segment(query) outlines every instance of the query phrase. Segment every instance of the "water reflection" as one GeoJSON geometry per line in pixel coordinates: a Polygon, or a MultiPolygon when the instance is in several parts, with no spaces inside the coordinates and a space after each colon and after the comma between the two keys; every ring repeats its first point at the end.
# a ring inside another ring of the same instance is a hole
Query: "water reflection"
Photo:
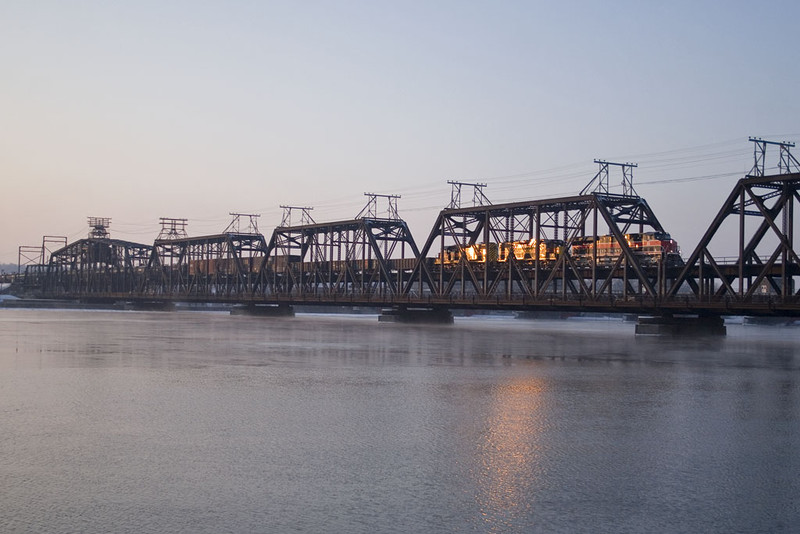
{"type": "Polygon", "coordinates": [[[800,418],[800,329],[731,328],[725,339],[635,338],[630,324],[464,319],[445,327],[377,324],[375,317],[300,317],[282,320],[199,313],[93,313],[8,310],[0,313],[1,474],[6,492],[0,502],[0,531],[106,531],[108,523],[126,532],[374,532],[789,532],[798,522],[800,418]]]}
{"type": "Polygon", "coordinates": [[[541,448],[540,437],[546,426],[547,417],[544,399],[545,384],[543,380],[535,377],[523,377],[497,386],[492,396],[490,410],[476,452],[476,479],[477,497],[482,519],[489,532],[501,532],[519,528],[521,521],[528,521],[531,516],[531,507],[535,505],[536,489],[537,482],[541,475],[541,448]]]}

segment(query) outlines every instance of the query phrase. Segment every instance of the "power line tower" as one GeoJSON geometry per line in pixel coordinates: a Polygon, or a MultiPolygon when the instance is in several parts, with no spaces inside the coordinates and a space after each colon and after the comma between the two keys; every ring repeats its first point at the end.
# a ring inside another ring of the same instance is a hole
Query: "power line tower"
{"type": "Polygon", "coordinates": [[[42,242],[42,264],[46,264],[54,251],[67,246],[67,236],[50,236],[44,235],[42,242]]]}
{"type": "Polygon", "coordinates": [[[301,213],[300,220],[300,225],[307,225],[316,224],[309,212],[313,210],[313,207],[301,207],[297,206],[281,205],[280,207],[284,210],[280,227],[284,228],[291,227],[292,212],[298,209],[301,213]]]}
{"type": "Polygon", "coordinates": [[[754,165],[747,177],[766,176],[766,153],[768,145],[778,146],[780,154],[778,165],[778,174],[787,174],[793,172],[800,172],[800,164],[790,152],[790,148],[795,147],[795,144],[790,142],[780,142],[764,140],[760,138],[753,137],[749,137],[749,141],[754,142],[754,165]]]}
{"type": "Polygon", "coordinates": [[[111,218],[99,217],[88,217],[88,224],[91,229],[88,237],[94,239],[108,239],[110,236],[109,229],[111,222],[111,218]]]}
{"type": "Polygon", "coordinates": [[[259,234],[257,220],[261,216],[257,214],[231,213],[232,220],[223,233],[250,234],[259,234]],[[247,218],[247,224],[242,232],[242,218],[247,218]]]}
{"type": "Polygon", "coordinates": [[[621,163],[595,159],[594,162],[598,164],[599,168],[598,172],[587,185],[583,189],[580,194],[581,196],[592,193],[610,194],[609,187],[609,167],[612,166],[621,168],[622,174],[622,182],[623,196],[630,197],[638,197],[633,186],[633,169],[638,167],[638,164],[630,163],[621,163]]]}
{"type": "Polygon", "coordinates": [[[161,217],[159,220],[161,225],[161,229],[156,239],[158,240],[169,239],[176,239],[189,237],[186,231],[187,219],[183,218],[175,218],[161,217]]]}
{"type": "Polygon", "coordinates": [[[488,184],[482,183],[468,183],[448,180],[447,183],[451,185],[451,201],[447,208],[450,209],[456,209],[461,208],[462,190],[464,186],[473,188],[473,194],[472,205],[477,206],[490,205],[491,203],[483,192],[483,188],[488,184]]]}
{"type": "Polygon", "coordinates": [[[53,252],[67,246],[67,236],[50,236],[44,235],[41,247],[35,246],[20,246],[18,250],[18,274],[25,272],[27,275],[28,267],[38,270],[41,275],[45,267],[49,262],[53,252]]]}
{"type": "Polygon", "coordinates": [[[23,245],[18,247],[18,274],[24,273],[28,266],[41,265],[43,264],[42,257],[43,253],[41,247],[35,246],[27,246],[23,245]]]}
{"type": "Polygon", "coordinates": [[[371,218],[376,219],[380,218],[377,207],[377,198],[387,199],[388,205],[386,212],[381,212],[381,214],[386,213],[387,215],[386,219],[391,220],[398,220],[400,219],[397,207],[397,199],[402,197],[399,195],[392,195],[369,193],[364,193],[369,199],[366,206],[362,209],[356,217],[356,219],[365,218],[371,218]]]}

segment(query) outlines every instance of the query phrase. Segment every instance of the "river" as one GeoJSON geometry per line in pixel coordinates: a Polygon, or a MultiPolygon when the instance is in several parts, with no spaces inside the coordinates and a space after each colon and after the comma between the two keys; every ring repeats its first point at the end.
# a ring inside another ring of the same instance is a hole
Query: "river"
{"type": "Polygon", "coordinates": [[[726,338],[667,338],[634,336],[634,324],[617,321],[533,321],[491,317],[456,318],[455,325],[425,326],[378,323],[375,316],[301,314],[291,319],[235,316],[214,312],[133,312],[0,309],[0,478],[0,532],[269,533],[477,532],[490,533],[796,532],[800,518],[800,328],[729,325],[726,338]]]}

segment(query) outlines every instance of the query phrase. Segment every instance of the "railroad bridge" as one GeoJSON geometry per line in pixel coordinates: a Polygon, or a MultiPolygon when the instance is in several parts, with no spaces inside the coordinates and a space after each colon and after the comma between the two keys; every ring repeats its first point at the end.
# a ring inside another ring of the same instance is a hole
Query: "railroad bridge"
{"type": "Polygon", "coordinates": [[[753,170],[737,182],[695,249],[685,258],[645,199],[633,189],[632,164],[596,160],[600,168],[587,187],[575,196],[492,205],[483,193],[484,184],[452,183],[451,203],[440,212],[420,249],[397,210],[397,196],[369,194],[366,207],[354,219],[318,223],[311,218],[311,208],[284,207],[284,218],[268,239],[257,229],[258,215],[234,214],[231,224],[220,234],[195,237],[186,235],[186,219],[161,218],[162,231],[151,245],[112,239],[108,233],[109,219],[90,218],[90,236],[52,251],[46,260],[44,243],[40,263],[27,267],[24,284],[41,298],[142,303],[198,302],[248,305],[253,310],[284,310],[293,305],[333,305],[390,308],[398,318],[447,317],[449,309],[616,312],[661,317],[668,323],[682,315],[721,325],[723,315],[800,316],[800,259],[794,247],[794,205],[799,201],[800,167],[788,150],[795,145],[753,139],[755,161],[753,170]],[[736,257],[715,257],[710,250],[723,233],[736,236],[736,257]],[[768,145],[780,147],[779,174],[766,175],[763,168],[768,145]],[[609,169],[622,171],[622,194],[610,193],[609,169]],[[461,192],[472,187],[472,205],[462,207],[461,192]],[[291,224],[292,210],[301,212],[300,224],[291,224]],[[377,202],[388,203],[388,209],[378,215],[377,202]]]}

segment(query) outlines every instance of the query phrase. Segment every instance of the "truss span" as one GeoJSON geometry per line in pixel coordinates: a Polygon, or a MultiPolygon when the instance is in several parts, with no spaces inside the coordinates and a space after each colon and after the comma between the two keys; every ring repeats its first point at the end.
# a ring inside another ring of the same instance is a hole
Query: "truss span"
{"type": "Polygon", "coordinates": [[[395,208],[385,219],[370,210],[355,219],[318,224],[306,216],[300,225],[282,224],[267,239],[252,225],[245,232],[234,226],[217,235],[189,237],[182,232],[169,232],[147,245],[111,239],[105,230],[52,252],[47,263],[31,270],[41,297],[58,298],[260,303],[348,304],[377,307],[390,305],[525,310],[547,309],[672,314],[800,315],[800,259],[794,245],[796,204],[800,201],[800,173],[788,173],[772,176],[752,175],[738,181],[696,248],[685,258],[645,199],[631,192],[617,196],[604,190],[564,198],[459,207],[454,201],[439,214],[421,250],[395,208]],[[714,255],[733,236],[739,248],[735,259],[714,255]]]}

